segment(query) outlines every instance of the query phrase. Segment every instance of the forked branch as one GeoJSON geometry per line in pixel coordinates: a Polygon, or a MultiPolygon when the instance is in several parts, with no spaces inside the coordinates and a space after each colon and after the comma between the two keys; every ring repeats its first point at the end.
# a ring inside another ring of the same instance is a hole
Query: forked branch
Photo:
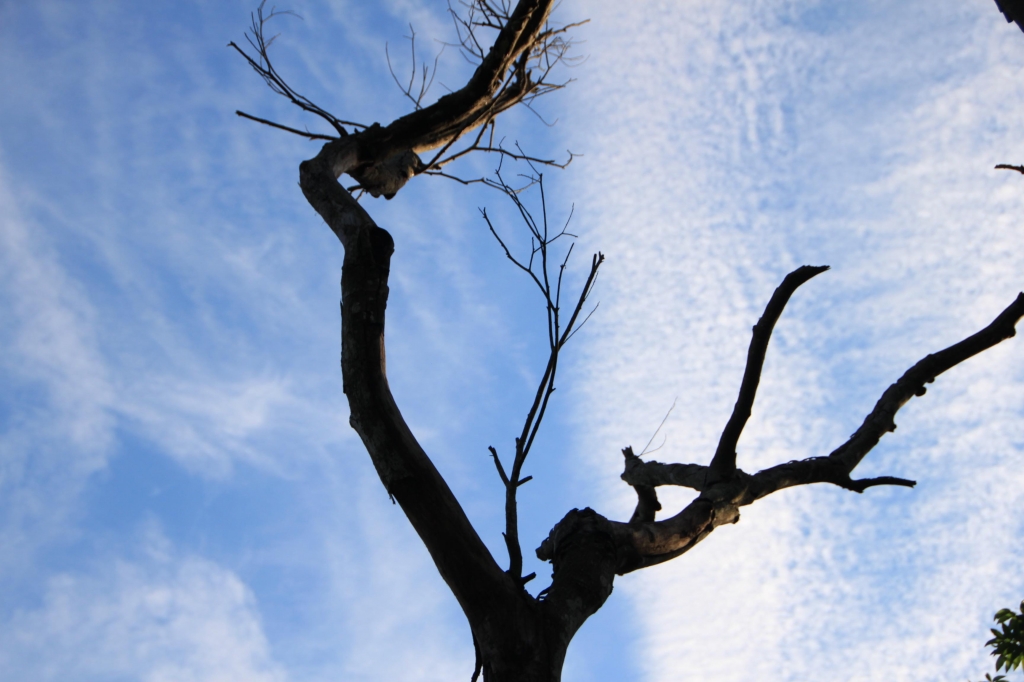
{"type": "Polygon", "coordinates": [[[789,299],[798,287],[817,275],[828,270],[828,266],[802,266],[788,275],[773,294],[762,316],[754,328],[738,398],[731,416],[724,430],[710,466],[709,478],[711,483],[730,478],[736,469],[736,447],[743,429],[751,414],[770,338],[775,325],[789,299]]]}
{"type": "Polygon", "coordinates": [[[1024,293],[1021,293],[991,324],[973,335],[941,351],[927,356],[915,364],[887,389],[853,435],[826,457],[817,457],[786,463],[761,471],[751,477],[743,492],[741,504],[748,504],[780,489],[812,483],[826,482],[857,492],[879,485],[913,486],[916,482],[891,476],[866,479],[852,479],[852,472],[884,435],[896,430],[895,415],[912,397],[926,395],[926,385],[934,382],[936,377],[968,359],[1016,335],[1015,325],[1024,315],[1024,293]]]}
{"type": "Polygon", "coordinates": [[[385,53],[389,71],[393,79],[406,98],[410,100],[416,110],[421,109],[423,100],[429,91],[437,74],[438,64],[444,49],[443,45],[435,57],[432,69],[426,64],[417,65],[416,46],[416,33],[410,23],[410,35],[406,38],[410,41],[411,63],[409,80],[406,85],[400,81],[392,65],[387,45],[385,45],[385,53]],[[413,94],[417,79],[419,74],[419,88],[417,94],[413,94]]]}
{"type": "MultiPolygon", "coordinates": [[[[1015,326],[1024,314],[1024,292],[985,329],[946,349],[925,357],[888,388],[854,436],[827,456],[788,462],[749,475],[735,466],[734,447],[749,410],[771,328],[794,289],[824,269],[804,267],[790,274],[774,295],[755,331],[737,409],[722,440],[726,461],[731,464],[731,473],[724,478],[711,471],[715,465],[646,463],[626,447],[623,479],[637,490],[639,502],[629,523],[612,522],[588,509],[571,511],[552,531],[536,552],[539,558],[555,563],[555,581],[549,593],[566,595],[564,599],[581,599],[581,592],[571,583],[559,584],[559,563],[569,561],[576,547],[601,545],[615,573],[622,574],[666,562],[688,551],[720,525],[738,522],[740,508],[776,491],[797,485],[828,483],[856,492],[883,485],[913,487],[915,481],[889,476],[853,480],[851,473],[884,434],[895,429],[894,415],[911,397],[925,395],[925,386],[942,373],[973,356],[1015,335],[1015,326]],[[654,517],[659,508],[654,491],[660,485],[679,485],[699,491],[700,495],[673,517],[657,522],[654,517]]],[[[608,592],[600,592],[591,602],[598,604],[608,592]]]]}
{"type": "Polygon", "coordinates": [[[539,221],[523,202],[519,191],[505,181],[499,169],[493,184],[502,190],[513,203],[527,227],[530,237],[530,251],[527,257],[516,256],[495,227],[485,210],[481,211],[484,219],[508,259],[529,276],[542,295],[545,303],[548,338],[548,359],[520,434],[516,439],[512,468],[507,476],[494,447],[489,448],[505,488],[506,527],[504,535],[509,554],[509,574],[515,579],[521,579],[522,553],[518,535],[516,490],[531,477],[521,478],[522,467],[533,446],[554,390],[560,352],[571,337],[589,318],[580,319],[580,315],[592,291],[604,256],[600,253],[593,255],[590,272],[566,321],[562,313],[562,285],[566,267],[572,251],[571,242],[560,262],[553,258],[552,247],[559,238],[576,236],[567,231],[568,220],[557,233],[549,228],[542,173],[528,177],[530,184],[537,186],[540,194],[541,216],[539,221]],[[557,274],[551,272],[557,262],[557,274]]]}
{"type": "Polygon", "coordinates": [[[975,355],[1015,335],[1015,326],[1024,314],[1024,292],[989,325],[961,342],[921,359],[885,391],[859,429],[844,443],[827,456],[788,462],[771,467],[752,475],[735,467],[735,445],[752,402],[757,376],[762,365],[770,327],[758,328],[767,323],[774,324],[786,300],[795,288],[824,269],[805,267],[790,274],[776,292],[755,331],[739,401],[721,441],[727,446],[724,451],[721,444],[710,466],[695,464],[664,464],[628,456],[622,478],[639,492],[644,488],[665,485],[684,486],[701,492],[704,498],[738,507],[749,504],[775,491],[794,486],[815,483],[830,483],[857,493],[878,485],[913,486],[915,481],[889,476],[854,480],[851,473],[884,435],[896,429],[894,418],[897,411],[913,397],[925,395],[927,385],[939,375],[975,355]],[[725,479],[715,472],[715,462],[723,451],[732,465],[731,475],[725,479]]]}
{"type": "MultiPolygon", "coordinates": [[[[346,125],[361,128],[366,128],[360,124],[339,119],[290,87],[277,71],[270,60],[269,48],[275,39],[276,35],[267,39],[264,32],[267,23],[277,17],[288,15],[298,17],[296,13],[289,11],[279,11],[272,8],[269,14],[264,14],[265,0],[263,0],[255,12],[251,14],[251,26],[245,37],[255,54],[251,55],[233,41],[228,44],[245,59],[250,66],[264,81],[272,91],[284,97],[304,111],[311,113],[328,122],[341,137],[347,135],[346,125]]],[[[237,111],[238,115],[297,134],[310,136],[294,129],[237,111]]],[[[335,139],[327,136],[318,136],[314,139],[335,139]]]]}

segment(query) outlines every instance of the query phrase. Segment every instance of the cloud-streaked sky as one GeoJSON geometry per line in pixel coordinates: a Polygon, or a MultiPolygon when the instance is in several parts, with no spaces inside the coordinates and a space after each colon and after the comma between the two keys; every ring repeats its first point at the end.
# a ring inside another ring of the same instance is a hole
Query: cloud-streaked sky
{"type": "MultiPolygon", "coordinates": [[[[0,3],[0,585],[0,680],[468,680],[473,659],[468,627],[398,508],[391,505],[348,422],[338,365],[340,247],[297,189],[297,168],[319,145],[234,117],[236,108],[297,126],[318,126],[269,92],[225,44],[241,38],[255,3],[42,1],[0,3]]],[[[915,361],[982,328],[1024,288],[1024,177],[991,167],[1020,161],[1024,143],[1024,35],[987,0],[682,3],[565,2],[559,19],[586,18],[571,86],[539,104],[549,128],[528,112],[513,113],[499,130],[539,155],[582,153],[566,171],[546,174],[549,212],[572,219],[581,274],[589,251],[605,252],[595,315],[574,339],[544,435],[528,465],[522,535],[527,556],[569,508],[590,506],[613,518],[628,518],[634,498],[622,481],[620,447],[644,445],[674,402],[652,458],[707,462],[738,390],[750,329],[781,277],[803,262],[833,267],[798,291],[776,328],[754,412],[738,451],[747,471],[830,451],[853,431],[884,389],[915,361]]],[[[675,562],[619,579],[608,605],[583,628],[568,655],[565,680],[843,680],[978,679],[992,667],[983,646],[993,612],[1024,597],[1024,347],[1013,339],[945,375],[897,416],[899,427],[865,460],[862,474],[913,477],[919,486],[855,494],[822,486],[784,491],[743,510],[743,518],[675,562]]],[[[535,292],[503,257],[476,210],[485,205],[509,232],[517,228],[499,194],[434,178],[419,178],[390,202],[370,200],[366,208],[396,238],[388,337],[389,380],[407,419],[501,562],[501,489],[485,448],[509,452],[543,363],[543,313],[535,292]]],[[[298,90],[344,119],[387,122],[407,109],[386,68],[385,43],[398,68],[407,68],[409,23],[425,60],[453,37],[443,3],[414,0],[369,3],[295,0],[276,22],[278,66],[298,90]]],[[[435,94],[460,84],[468,68],[450,47],[442,56],[435,94]]],[[[496,160],[476,158],[460,169],[466,175],[487,173],[496,160]]],[[[528,565],[541,589],[551,569],[531,558],[528,565]]],[[[665,491],[666,508],[684,503],[687,493],[665,491]]]]}

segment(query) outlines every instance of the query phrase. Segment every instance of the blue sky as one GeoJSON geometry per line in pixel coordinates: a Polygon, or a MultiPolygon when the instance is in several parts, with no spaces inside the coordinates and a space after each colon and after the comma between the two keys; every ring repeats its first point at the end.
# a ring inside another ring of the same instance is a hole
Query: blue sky
{"type": "MultiPolygon", "coordinates": [[[[467,626],[398,508],[391,505],[348,423],[338,368],[340,246],[300,196],[296,168],[318,145],[236,118],[235,108],[298,126],[317,125],[268,91],[225,44],[242,37],[253,3],[0,2],[0,385],[0,678],[42,680],[351,680],[469,678],[473,657],[467,626]]],[[[751,326],[784,273],[805,262],[834,267],[798,292],[776,329],[754,414],[740,445],[740,466],[749,469],[828,452],[854,430],[884,388],[914,361],[983,327],[1024,288],[1021,223],[1024,179],[991,166],[1022,161],[1024,37],[990,2],[703,2],[562,4],[562,19],[587,18],[571,87],[540,103],[549,128],[526,111],[508,117],[502,132],[538,154],[581,153],[567,171],[547,174],[549,211],[564,218],[573,206],[580,275],[595,249],[608,256],[595,296],[601,307],[574,343],[544,435],[528,465],[522,534],[527,556],[568,508],[590,506],[615,519],[629,517],[632,493],[619,479],[622,446],[642,447],[674,401],[654,456],[663,461],[707,461],[735,398],[751,326]]],[[[1024,351],[1012,340],[944,376],[896,419],[899,426],[864,462],[863,473],[914,477],[919,487],[854,494],[822,487],[782,492],[757,504],[682,560],[620,579],[607,606],[584,627],[570,651],[564,679],[974,680],[992,669],[983,645],[992,613],[1023,596],[1024,351]]],[[[396,238],[388,335],[389,377],[406,418],[499,558],[502,492],[485,448],[509,452],[543,363],[543,315],[536,294],[504,259],[476,211],[485,205],[510,232],[517,228],[500,195],[421,177],[390,202],[369,200],[368,209],[396,238]]],[[[384,44],[405,68],[410,22],[423,58],[453,37],[441,2],[360,3],[296,0],[277,25],[276,62],[296,88],[340,117],[387,122],[407,109],[386,68],[384,44]]],[[[435,94],[465,78],[466,66],[447,49],[435,94]]],[[[467,175],[487,173],[495,160],[475,159],[460,169],[467,175]]],[[[665,492],[666,507],[685,503],[686,493],[665,492]]],[[[550,569],[531,559],[539,587],[550,569]]]]}

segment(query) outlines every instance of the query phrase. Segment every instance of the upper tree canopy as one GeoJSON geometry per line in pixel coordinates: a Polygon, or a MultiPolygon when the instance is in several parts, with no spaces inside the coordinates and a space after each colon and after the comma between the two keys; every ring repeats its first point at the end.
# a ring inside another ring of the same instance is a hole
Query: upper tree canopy
{"type": "MultiPolygon", "coordinates": [[[[525,257],[514,255],[488,220],[508,258],[534,280],[546,299],[550,355],[507,472],[495,447],[489,448],[505,491],[507,568],[501,571],[442,477],[409,428],[392,396],[385,373],[384,328],[393,240],[337,180],[346,173],[360,182],[356,189],[391,198],[410,179],[474,149],[501,112],[544,91],[543,76],[535,81],[529,67],[556,62],[564,56],[563,30],[548,29],[549,5],[524,0],[515,7],[494,7],[484,0],[470,4],[463,44],[480,62],[466,86],[425,107],[406,89],[417,110],[385,126],[375,124],[350,133],[343,122],[294,92],[272,68],[263,31],[267,18],[258,10],[249,39],[255,56],[232,44],[273,89],[300,107],[330,121],[338,133],[316,157],[300,164],[300,184],[305,196],[345,247],[342,287],[342,371],[353,427],[359,434],[389,495],[401,506],[468,619],[477,657],[473,680],[482,672],[485,680],[558,680],[568,645],[581,625],[606,602],[615,577],[680,557],[720,526],[738,522],[740,508],[785,488],[823,482],[860,493],[875,486],[915,486],[913,481],[891,476],[853,478],[854,470],[885,434],[896,430],[895,413],[945,371],[1014,335],[1016,322],[1024,315],[1024,293],[981,331],[917,362],[883,393],[856,433],[829,453],[781,462],[749,474],[739,466],[737,449],[744,427],[750,419],[772,332],[791,296],[800,285],[829,268],[805,265],[792,271],[774,293],[754,330],[736,403],[714,451],[705,462],[667,464],[642,460],[626,446],[623,479],[637,491],[638,503],[629,521],[613,521],[589,508],[569,511],[536,550],[537,558],[553,564],[552,583],[535,596],[523,590],[533,575],[524,576],[518,525],[517,489],[533,477],[520,475],[553,390],[560,353],[573,333],[604,257],[595,254],[589,276],[571,313],[563,316],[561,305],[563,263],[551,262],[548,248],[567,231],[549,231],[546,209],[538,222],[500,176],[496,184],[514,201],[531,232],[532,251],[525,257]],[[682,486],[698,491],[696,499],[659,519],[659,486],[682,486]],[[444,154],[459,139],[478,126],[481,132],[465,150],[445,159],[444,154]],[[473,30],[490,27],[496,33],[492,47],[482,48],[473,30]],[[418,153],[439,148],[431,160],[425,162],[418,153]]],[[[493,146],[484,148],[522,159],[493,146]]]]}

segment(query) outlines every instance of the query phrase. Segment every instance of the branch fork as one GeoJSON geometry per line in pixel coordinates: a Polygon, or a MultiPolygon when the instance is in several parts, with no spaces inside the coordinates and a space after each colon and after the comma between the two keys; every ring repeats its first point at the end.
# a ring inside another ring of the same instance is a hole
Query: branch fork
{"type": "Polygon", "coordinates": [[[738,400],[710,464],[664,464],[654,461],[643,461],[628,448],[624,449],[625,463],[622,479],[637,491],[638,504],[631,523],[654,523],[657,485],[673,485],[687,487],[700,492],[699,500],[707,498],[726,511],[734,504],[738,520],[738,508],[784,488],[815,483],[828,483],[858,493],[879,485],[913,487],[916,481],[891,476],[857,479],[851,473],[884,434],[896,430],[895,415],[911,398],[925,395],[927,386],[944,372],[973,356],[1015,335],[1015,326],[1024,314],[1024,293],[1020,294],[989,326],[947,349],[928,355],[905,372],[901,378],[884,392],[859,429],[845,442],[828,455],[787,462],[749,475],[736,466],[736,446],[743,428],[750,415],[770,335],[786,303],[797,287],[828,268],[804,266],[789,274],[775,292],[754,329],[738,400]]]}

